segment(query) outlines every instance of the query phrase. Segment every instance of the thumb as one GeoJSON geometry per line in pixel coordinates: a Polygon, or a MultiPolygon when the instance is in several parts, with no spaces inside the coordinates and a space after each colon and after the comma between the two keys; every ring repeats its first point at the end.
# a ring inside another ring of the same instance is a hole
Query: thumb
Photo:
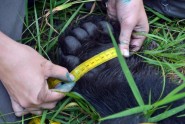
{"type": "Polygon", "coordinates": [[[133,29],[133,26],[129,25],[130,24],[122,21],[121,24],[121,29],[119,38],[120,44],[120,48],[122,53],[125,57],[129,57],[130,53],[129,55],[129,49],[130,41],[133,29]]]}
{"type": "Polygon", "coordinates": [[[46,66],[45,69],[46,72],[45,72],[47,76],[47,77],[51,77],[59,79],[66,81],[73,81],[74,80],[74,76],[71,74],[69,74],[68,70],[65,68],[54,64],[49,61],[48,61],[45,66],[46,66]]]}

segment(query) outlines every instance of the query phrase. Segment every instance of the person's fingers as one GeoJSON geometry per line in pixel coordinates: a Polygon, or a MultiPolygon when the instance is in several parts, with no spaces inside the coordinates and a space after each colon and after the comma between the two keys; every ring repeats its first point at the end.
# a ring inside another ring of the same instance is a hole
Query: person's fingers
{"type": "Polygon", "coordinates": [[[113,20],[117,20],[117,16],[113,14],[109,13],[107,14],[109,18],[113,20]]]}
{"type": "Polygon", "coordinates": [[[141,47],[145,38],[146,37],[142,37],[144,38],[132,39],[130,46],[130,51],[134,52],[138,51],[141,47]]]}
{"type": "Polygon", "coordinates": [[[29,112],[24,110],[24,108],[10,97],[12,105],[12,107],[14,111],[16,116],[19,117],[23,115],[30,113],[29,112]]]}
{"type": "Polygon", "coordinates": [[[120,21],[121,27],[121,29],[119,38],[120,44],[120,48],[122,53],[125,57],[129,57],[129,49],[130,41],[133,29],[133,26],[129,25],[129,23],[122,21],[121,23],[120,21]]]}
{"type": "Polygon", "coordinates": [[[40,109],[52,109],[56,106],[57,102],[53,102],[49,103],[44,103],[38,107],[42,108],[40,109]]]}
{"type": "Polygon", "coordinates": [[[48,89],[48,87],[44,87],[44,89],[43,87],[38,96],[38,101],[40,101],[40,103],[43,103],[56,102],[62,99],[65,95],[62,93],[57,92],[53,89],[48,89]]]}
{"type": "Polygon", "coordinates": [[[76,83],[74,82],[68,82],[70,83],[61,84],[57,85],[54,90],[56,91],[63,92],[63,93],[70,92],[72,90],[76,83]]]}
{"type": "Polygon", "coordinates": [[[142,19],[144,20],[138,25],[140,26],[135,27],[134,31],[136,32],[132,34],[131,43],[130,41],[131,51],[135,52],[139,50],[141,47],[146,37],[138,33],[148,33],[149,31],[149,27],[147,18],[144,16],[143,18],[145,17],[147,19],[142,19]]]}
{"type": "Polygon", "coordinates": [[[41,110],[37,107],[35,108],[26,108],[27,111],[32,114],[37,115],[41,115],[42,114],[42,110],[41,110]]]}
{"type": "Polygon", "coordinates": [[[41,105],[35,107],[27,108],[26,107],[26,111],[35,115],[41,115],[43,111],[41,110],[46,109],[52,109],[56,106],[57,102],[52,102],[50,103],[44,103],[41,105]]]}
{"type": "Polygon", "coordinates": [[[41,115],[42,113],[42,111],[40,110],[33,110],[29,112],[32,114],[37,115],[41,115]]]}
{"type": "Polygon", "coordinates": [[[46,76],[48,77],[46,78],[51,77],[59,79],[66,81],[73,81],[74,80],[74,76],[71,74],[69,74],[68,70],[65,68],[54,64],[49,61],[48,60],[45,64],[44,68],[46,76]]]}
{"type": "Polygon", "coordinates": [[[120,34],[119,38],[120,44],[120,48],[123,55],[123,56],[128,57],[130,56],[129,49],[130,41],[133,30],[136,24],[135,20],[134,20],[135,18],[129,15],[124,16],[126,15],[123,13],[127,12],[124,8],[127,6],[124,6],[122,2],[118,0],[117,4],[116,2],[116,7],[118,14],[117,12],[118,20],[120,23],[120,34]]]}
{"type": "Polygon", "coordinates": [[[107,13],[109,17],[110,18],[115,20],[116,19],[117,19],[116,4],[116,0],[109,0],[107,3],[106,1],[107,13]]]}
{"type": "Polygon", "coordinates": [[[64,94],[56,92],[52,90],[48,90],[46,95],[44,103],[45,102],[52,102],[60,100],[65,96],[64,94]]]}

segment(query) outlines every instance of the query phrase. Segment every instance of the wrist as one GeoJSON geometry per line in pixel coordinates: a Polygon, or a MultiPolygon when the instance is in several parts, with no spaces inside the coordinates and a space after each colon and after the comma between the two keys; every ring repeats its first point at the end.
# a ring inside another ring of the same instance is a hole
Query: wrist
{"type": "Polygon", "coordinates": [[[16,47],[20,44],[16,42],[4,34],[0,31],[0,51],[1,49],[0,56],[0,62],[3,61],[3,57],[4,58],[13,52],[15,51],[13,50],[17,48],[16,47]]]}

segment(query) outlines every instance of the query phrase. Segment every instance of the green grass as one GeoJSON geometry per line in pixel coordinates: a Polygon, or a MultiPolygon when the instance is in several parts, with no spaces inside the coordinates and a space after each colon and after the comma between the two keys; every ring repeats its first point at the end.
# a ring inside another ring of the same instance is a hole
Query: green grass
{"type": "MultiPolygon", "coordinates": [[[[149,100],[148,105],[144,103],[130,72],[128,75],[129,70],[127,68],[126,76],[131,88],[133,88],[133,93],[135,96],[138,103],[138,106],[104,118],[101,118],[97,112],[94,109],[83,97],[78,94],[72,92],[65,95],[69,96],[69,97],[61,101],[54,110],[49,111],[45,110],[41,116],[41,123],[44,124],[44,121],[49,119],[50,120],[56,121],[67,124],[74,124],[79,123],[90,124],[107,119],[121,117],[138,113],[142,113],[145,114],[149,122],[156,122],[169,117],[181,111],[185,110],[185,105],[178,106],[172,109],[171,110],[169,106],[165,106],[167,103],[176,101],[185,97],[185,93],[178,93],[185,88],[185,79],[184,75],[185,57],[184,55],[185,51],[185,45],[183,41],[185,40],[185,21],[179,19],[171,18],[165,16],[147,7],[146,8],[147,12],[150,26],[150,34],[141,34],[147,37],[143,46],[144,51],[136,53],[136,54],[144,59],[148,64],[152,64],[161,69],[162,76],[164,76],[163,87],[163,91],[165,88],[165,78],[166,76],[178,82],[181,79],[182,84],[172,91],[165,97],[153,103],[149,100]],[[153,117],[150,115],[154,111],[164,107],[168,109],[160,114],[153,117]],[[157,46],[153,49],[148,51],[149,44],[154,43],[157,46]]],[[[90,13],[84,7],[84,3],[80,2],[78,3],[70,2],[66,0],[44,0],[40,1],[37,1],[33,7],[26,8],[26,15],[24,24],[23,39],[19,42],[29,45],[38,51],[42,55],[53,62],[57,64],[56,53],[56,48],[59,35],[65,32],[68,27],[73,25],[75,22],[79,22],[78,18],[84,15],[90,13]],[[59,10],[57,10],[54,14],[52,10],[59,6],[59,10]],[[46,22],[45,15],[48,11],[49,15],[46,22]],[[46,23],[47,21],[49,25],[46,23]]],[[[100,9],[98,8],[92,14],[104,15],[100,9]]],[[[123,58],[119,56],[120,62],[123,63],[122,67],[127,67],[125,62],[123,58]]],[[[39,116],[34,116],[29,118],[24,118],[19,122],[23,123],[25,119],[26,120],[38,117],[39,116]]],[[[148,95],[149,99],[153,97],[149,94],[148,95]]],[[[184,115],[179,115],[179,117],[184,117],[184,115]]],[[[114,41],[113,35],[111,36],[113,41],[114,41]]],[[[6,116],[1,114],[0,117],[6,116]]],[[[161,97],[163,93],[161,90],[161,97]]],[[[114,43],[115,47],[117,45],[114,43]]]]}

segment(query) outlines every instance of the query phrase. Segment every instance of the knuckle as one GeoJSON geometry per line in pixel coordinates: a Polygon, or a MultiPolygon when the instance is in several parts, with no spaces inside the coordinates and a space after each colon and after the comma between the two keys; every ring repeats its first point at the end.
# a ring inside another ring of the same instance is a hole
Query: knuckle
{"type": "Polygon", "coordinates": [[[52,70],[53,66],[53,63],[49,61],[46,61],[42,63],[42,66],[47,70],[52,70]]]}
{"type": "Polygon", "coordinates": [[[47,75],[51,74],[50,73],[53,69],[53,63],[49,61],[46,61],[41,64],[41,65],[43,69],[45,74],[47,75]]]}

